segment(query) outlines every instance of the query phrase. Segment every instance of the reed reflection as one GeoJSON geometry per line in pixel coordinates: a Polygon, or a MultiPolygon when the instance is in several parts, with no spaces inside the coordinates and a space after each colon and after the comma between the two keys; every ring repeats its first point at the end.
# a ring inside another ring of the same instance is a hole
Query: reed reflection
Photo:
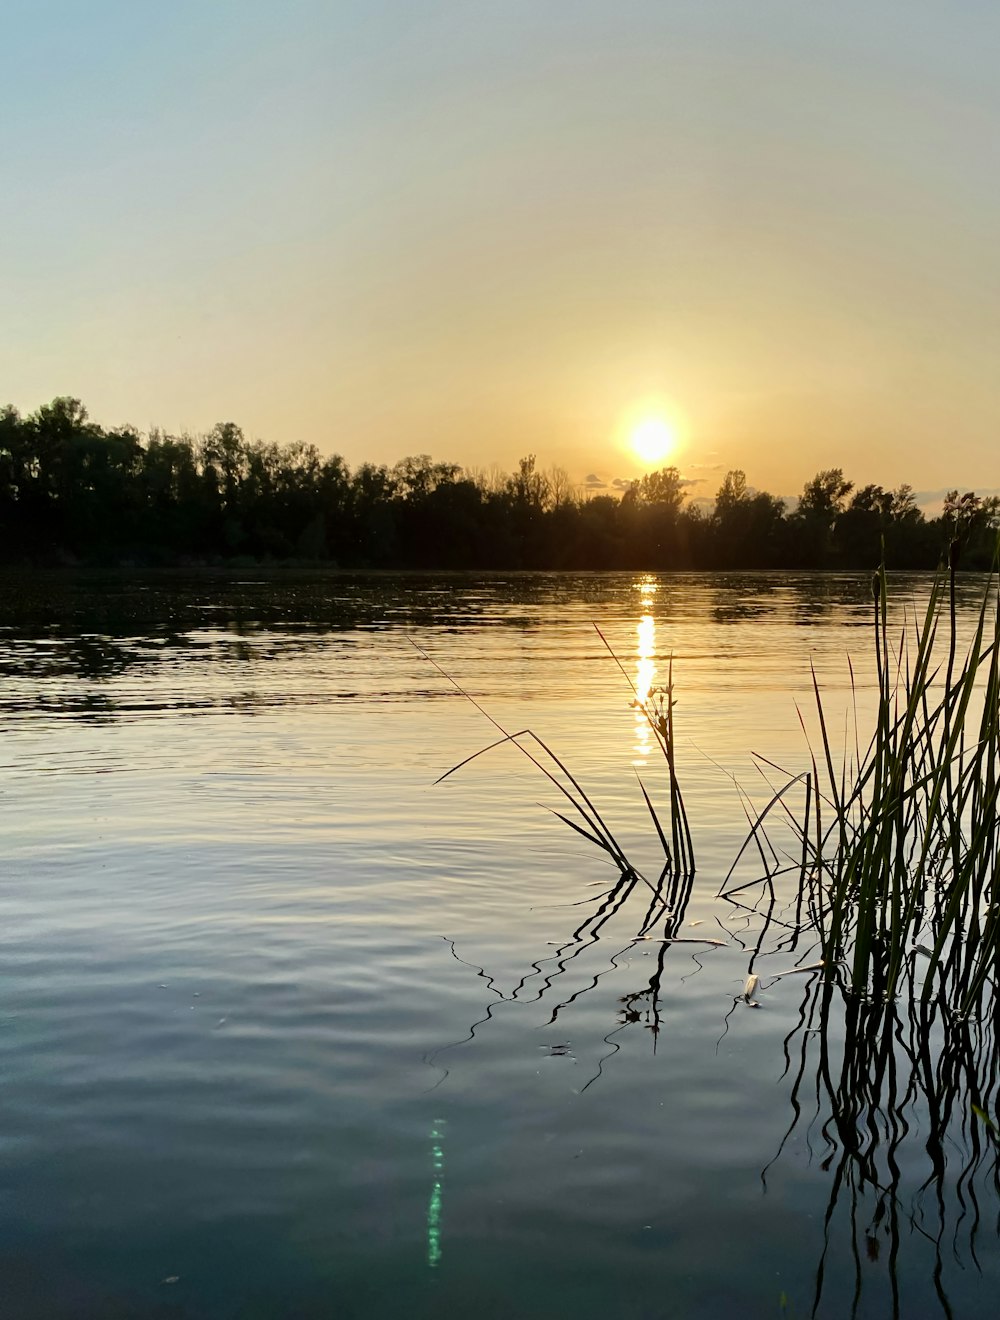
{"type": "Polygon", "coordinates": [[[634,869],[621,874],[613,886],[585,903],[589,911],[551,955],[534,960],[508,995],[497,986],[495,976],[458,955],[454,941],[445,937],[453,958],[476,971],[493,997],[465,1036],[424,1056],[429,1065],[441,1068],[442,1076],[432,1089],[444,1082],[449,1070],[437,1062],[442,1054],[472,1041],[480,1028],[491,1019],[500,1002],[526,1004],[547,998],[559,979],[568,973],[575,960],[599,943],[606,928],[624,912],[635,894],[645,905],[634,913],[630,935],[579,987],[553,1005],[545,1025],[553,1025],[563,1012],[592,990],[610,973],[623,971],[620,960],[642,942],[658,945],[653,973],[640,987],[619,997],[618,1023],[603,1039],[611,1050],[599,1060],[597,1070],[581,1089],[586,1090],[602,1076],[604,1065],[621,1047],[616,1038],[626,1028],[636,1025],[651,1032],[654,1052],[661,1027],[660,994],[668,951],[675,945],[685,945],[693,963],[689,975],[701,970],[700,955],[723,946],[725,941],[708,936],[685,936],[681,934],[694,881],[694,870],[682,871],[668,864],[652,884],[634,869]]]}
{"type": "Polygon", "coordinates": [[[997,1198],[1000,1193],[1000,1011],[996,991],[997,965],[990,976],[976,979],[972,939],[953,939],[934,963],[929,944],[912,945],[898,973],[891,942],[872,943],[865,990],[854,986],[852,961],[842,956],[817,964],[814,923],[804,920],[798,898],[782,899],[772,871],[756,881],[732,887],[722,898],[747,919],[749,976],[732,1009],[758,1003],[785,975],[808,974],[797,1020],[784,1040],[785,1077],[791,1077],[789,1123],[775,1156],[761,1173],[765,1190],[782,1161],[796,1162],[804,1149],[810,1166],[831,1177],[809,1312],[812,1317],[869,1314],[874,1291],[879,1312],[895,1319],[913,1313],[901,1288],[920,1279],[934,1292],[937,1313],[951,1320],[963,1275],[982,1272],[978,1243],[998,1231],[997,1198]],[[844,1304],[842,1263],[851,1269],[851,1305],[844,1304]]]}
{"type": "MultiPolygon", "coordinates": [[[[896,998],[855,994],[845,965],[814,962],[816,948],[796,922],[793,903],[785,906],[764,883],[755,902],[746,889],[726,900],[746,918],[752,973],[735,1004],[740,1010],[758,1006],[785,977],[805,978],[798,1013],[783,1045],[789,1121],[776,1153],[760,1175],[766,1193],[784,1161],[794,1165],[802,1159],[829,1183],[812,1272],[812,1297],[795,1299],[794,1314],[816,1318],[881,1314],[898,1320],[909,1314],[955,1316],[962,1275],[981,1271],[979,1243],[998,1232],[996,1206],[1000,1188],[1000,1019],[994,983],[984,985],[970,1015],[956,1010],[951,993],[921,998],[924,953],[914,950],[904,992],[896,998]],[[907,1290],[918,1284],[935,1299],[913,1311],[907,1290]]],[[[625,957],[644,940],[657,944],[654,965],[642,982],[617,997],[617,1022],[602,1039],[608,1047],[579,1093],[601,1081],[629,1031],[648,1031],[653,1053],[663,1027],[661,995],[674,945],[688,945],[692,974],[700,970],[702,957],[721,945],[745,942],[732,935],[726,941],[683,935],[694,876],[667,867],[648,888],[638,874],[621,875],[611,888],[588,902],[586,915],[550,956],[536,960],[508,995],[479,967],[493,1000],[465,1037],[429,1055],[427,1062],[472,1039],[502,1003],[537,1002],[550,997],[575,960],[606,937],[614,920],[639,901],[630,934],[575,990],[556,1001],[545,1021],[549,1026],[612,973],[629,975],[625,957]]],[[[965,975],[961,951],[955,951],[939,989],[954,991],[965,975]]],[[[887,952],[874,980],[883,987],[888,973],[887,952]]]]}
{"type": "Polygon", "coordinates": [[[870,999],[854,994],[841,967],[816,976],[803,996],[798,1022],[786,1040],[786,1060],[794,1076],[790,1097],[793,1116],[777,1153],[762,1175],[766,1187],[772,1168],[799,1138],[818,1167],[831,1178],[810,1315],[835,1314],[829,1293],[835,1265],[847,1257],[853,1274],[851,1317],[859,1316],[865,1290],[882,1293],[879,1310],[895,1319],[910,1312],[900,1282],[923,1277],[933,1290],[940,1315],[955,1315],[952,1298],[963,1272],[982,1272],[976,1245],[982,1236],[997,1233],[996,1196],[1000,1189],[1000,1146],[997,1123],[999,1062],[996,995],[991,987],[974,1019],[955,1012],[942,1000],[928,1006],[910,994],[897,999],[870,999]]]}
{"type": "MultiPolygon", "coordinates": [[[[439,783],[481,756],[505,745],[513,745],[546,777],[577,817],[550,808],[557,818],[603,853],[619,872],[618,880],[594,900],[583,900],[567,905],[593,907],[554,955],[534,961],[509,995],[505,995],[485,969],[469,962],[497,1000],[528,1002],[540,1000],[577,957],[599,940],[602,928],[622,911],[634,891],[651,894],[636,934],[611,958],[609,964],[553,1009],[549,1023],[617,966],[617,960],[641,940],[658,942],[663,949],[648,987],[620,1000],[627,1005],[619,1026],[606,1040],[643,1015],[634,1005],[641,998],[649,1002],[650,1025],[659,1031],[658,997],[666,947],[676,943],[720,947],[725,941],[679,935],[695,875],[695,856],[687,814],[677,777],[674,743],[673,665],[671,657],[664,685],[652,687],[648,680],[636,683],[595,622],[595,629],[632,689],[635,714],[665,758],[670,803],[664,822],[640,776],[636,778],[663,853],[664,864],[653,884],[629,860],[588,794],[559,756],[530,727],[510,733],[411,637],[415,649],[488,720],[501,736],[440,776],[439,783]],[[660,920],[664,921],[663,935],[652,933],[660,920]]],[[[649,679],[655,674],[652,661],[655,626],[651,615],[640,622],[640,639],[648,637],[646,648],[640,647],[640,665],[647,663],[649,679]]],[[[431,1064],[446,1050],[472,1040],[478,1028],[490,1019],[497,1003],[495,999],[465,1037],[424,1057],[431,1064]]],[[[650,601],[657,585],[649,578],[642,583],[644,601],[650,601]]],[[[454,941],[445,937],[456,960],[466,962],[456,952],[454,941]]]]}

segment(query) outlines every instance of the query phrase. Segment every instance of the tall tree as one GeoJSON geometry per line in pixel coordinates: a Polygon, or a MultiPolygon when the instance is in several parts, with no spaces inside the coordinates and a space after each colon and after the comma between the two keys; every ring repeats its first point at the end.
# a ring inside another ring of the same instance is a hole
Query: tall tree
{"type": "Polygon", "coordinates": [[[832,559],[834,525],[843,508],[846,497],[853,488],[853,483],[845,479],[842,469],[833,468],[821,471],[805,485],[792,521],[795,537],[795,554],[803,565],[809,567],[825,567],[832,559]]]}

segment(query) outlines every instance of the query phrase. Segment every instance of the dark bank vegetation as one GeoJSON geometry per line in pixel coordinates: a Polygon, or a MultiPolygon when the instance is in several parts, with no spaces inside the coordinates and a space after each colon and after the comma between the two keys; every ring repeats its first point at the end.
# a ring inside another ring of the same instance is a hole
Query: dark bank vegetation
{"type": "Polygon", "coordinates": [[[347,568],[554,569],[872,568],[883,556],[893,568],[934,568],[951,541],[961,542],[963,567],[989,567],[1000,500],[952,490],[939,518],[929,519],[916,506],[911,487],[853,486],[838,468],[824,471],[807,483],[793,511],[774,495],[750,489],[741,471],[727,473],[710,508],[689,498],[689,488],[673,466],[649,474],[617,494],[580,494],[561,470],[540,471],[531,455],[512,474],[472,472],[420,455],[388,467],[365,463],[352,470],[339,455],[324,458],[311,443],[281,446],[248,440],[237,425],[227,422],[196,438],[97,426],[76,399],[58,398],[26,417],[9,407],[0,412],[0,559],[7,563],[156,565],[298,560],[347,568]]]}

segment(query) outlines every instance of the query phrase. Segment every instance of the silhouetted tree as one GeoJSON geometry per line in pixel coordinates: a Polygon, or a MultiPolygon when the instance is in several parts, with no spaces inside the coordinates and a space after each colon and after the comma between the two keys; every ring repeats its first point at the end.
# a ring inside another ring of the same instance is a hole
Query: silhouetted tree
{"type": "Polygon", "coordinates": [[[946,494],[943,507],[942,522],[951,540],[957,544],[964,564],[969,567],[992,568],[997,549],[997,532],[1000,525],[1000,498],[993,496],[984,498],[971,491],[961,494],[955,489],[946,494]]]}
{"type": "Polygon", "coordinates": [[[825,567],[832,559],[834,525],[843,508],[844,500],[853,488],[852,483],[845,479],[841,469],[835,468],[821,471],[805,485],[796,510],[791,519],[793,534],[793,552],[803,565],[809,567],[825,567]]]}
{"type": "Polygon", "coordinates": [[[626,493],[625,498],[630,498],[640,504],[658,505],[677,514],[680,510],[684,500],[684,487],[680,472],[675,466],[670,466],[645,474],[641,479],[631,484],[626,493]]]}
{"type": "Polygon", "coordinates": [[[781,561],[781,532],[785,513],[783,501],[765,492],[751,492],[747,485],[745,473],[736,468],[727,473],[716,495],[714,508],[710,519],[709,562],[715,567],[745,567],[754,568],[773,567],[781,561]]]}
{"type": "Polygon", "coordinates": [[[824,470],[806,484],[795,513],[788,515],[780,498],[749,488],[743,470],[727,472],[708,515],[686,499],[686,485],[676,466],[665,467],[630,484],[622,496],[581,497],[562,469],[539,470],[534,454],[521,458],[514,472],[470,473],[422,454],[401,459],[393,468],[366,462],[353,471],[338,454],[324,459],[308,441],[281,446],[248,439],[234,422],[222,422],[201,438],[102,428],[91,421],[79,400],[61,396],[25,418],[12,406],[0,410],[0,556],[7,562],[124,561],[158,563],[223,560],[239,556],[262,560],[304,559],[357,567],[637,569],[846,566],[870,569],[884,552],[890,567],[932,567],[956,540],[969,567],[989,567],[996,547],[1000,498],[950,490],[939,519],[925,520],[907,484],[890,491],[878,485],[853,486],[838,468],[824,470]]]}

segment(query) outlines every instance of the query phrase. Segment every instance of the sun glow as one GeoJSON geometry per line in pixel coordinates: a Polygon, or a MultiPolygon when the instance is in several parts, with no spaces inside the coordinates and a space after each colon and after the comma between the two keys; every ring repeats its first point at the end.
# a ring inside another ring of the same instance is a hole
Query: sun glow
{"type": "Polygon", "coordinates": [[[661,416],[646,416],[637,422],[632,428],[629,434],[629,443],[633,452],[638,458],[647,463],[661,463],[671,455],[677,447],[678,439],[676,428],[673,424],[661,416]]]}

